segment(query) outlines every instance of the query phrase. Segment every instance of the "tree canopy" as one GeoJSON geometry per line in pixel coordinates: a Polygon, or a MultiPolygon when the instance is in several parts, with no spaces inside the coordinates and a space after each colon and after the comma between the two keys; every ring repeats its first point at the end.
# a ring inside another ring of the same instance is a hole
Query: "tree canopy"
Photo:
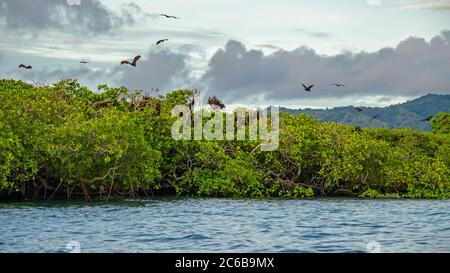
{"type": "Polygon", "coordinates": [[[36,86],[13,80],[0,80],[0,198],[7,198],[12,196],[47,200],[57,197],[81,196],[88,200],[95,197],[112,198],[127,196],[133,197],[151,195],[166,187],[181,195],[189,195],[223,197],[280,197],[289,198],[321,196],[359,196],[373,198],[397,197],[420,198],[450,198],[450,114],[441,113],[433,121],[434,132],[420,132],[408,129],[365,129],[355,130],[354,126],[334,123],[322,123],[307,115],[281,114],[279,150],[264,153],[256,148],[261,141],[196,141],[174,140],[171,135],[171,128],[175,118],[171,116],[172,107],[182,104],[189,106],[195,91],[178,90],[163,96],[144,96],[139,92],[131,92],[125,88],[111,88],[102,84],[95,93],[74,80],[65,80],[52,85],[36,86]]]}

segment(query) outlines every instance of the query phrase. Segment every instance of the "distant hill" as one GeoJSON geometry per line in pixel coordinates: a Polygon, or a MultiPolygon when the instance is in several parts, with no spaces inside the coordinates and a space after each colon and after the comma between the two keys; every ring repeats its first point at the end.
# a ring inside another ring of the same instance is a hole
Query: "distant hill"
{"type": "Polygon", "coordinates": [[[310,115],[321,121],[328,122],[333,122],[356,125],[361,127],[380,128],[410,128],[422,131],[431,131],[431,123],[420,121],[431,115],[434,115],[440,112],[450,112],[450,95],[441,95],[429,94],[416,99],[400,104],[388,106],[383,108],[379,107],[362,107],[362,112],[356,112],[353,106],[343,107],[338,107],[330,109],[297,109],[281,108],[280,111],[295,114],[300,114],[302,113],[310,115]],[[380,115],[377,119],[370,122],[371,116],[380,115]]]}

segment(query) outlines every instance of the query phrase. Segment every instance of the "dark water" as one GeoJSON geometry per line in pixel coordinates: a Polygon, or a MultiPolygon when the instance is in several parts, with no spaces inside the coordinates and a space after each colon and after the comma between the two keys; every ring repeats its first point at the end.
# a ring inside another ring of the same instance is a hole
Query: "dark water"
{"type": "Polygon", "coordinates": [[[450,200],[425,201],[395,200],[322,199],[318,200],[254,200],[179,198],[154,199],[105,204],[101,203],[87,205],[83,203],[56,203],[41,205],[23,204],[0,204],[0,252],[68,252],[68,242],[76,241],[74,250],[84,252],[367,252],[368,242],[370,249],[383,252],[450,252],[450,200]]]}

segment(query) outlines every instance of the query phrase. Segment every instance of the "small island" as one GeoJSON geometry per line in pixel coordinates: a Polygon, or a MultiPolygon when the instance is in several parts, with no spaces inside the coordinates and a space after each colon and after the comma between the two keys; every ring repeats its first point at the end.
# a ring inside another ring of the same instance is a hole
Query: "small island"
{"type": "Polygon", "coordinates": [[[124,87],[114,89],[102,84],[96,92],[82,86],[75,80],[64,80],[52,85],[32,85],[21,81],[0,79],[0,200],[28,200],[83,199],[87,201],[147,197],[162,194],[209,197],[290,198],[307,198],[331,196],[374,198],[450,198],[450,114],[441,112],[430,120],[433,132],[422,132],[409,129],[373,129],[328,122],[320,122],[306,114],[280,113],[278,150],[268,152],[257,150],[262,141],[195,141],[173,140],[170,129],[176,119],[171,112],[176,105],[190,106],[195,93],[191,90],[177,90],[164,95],[145,96],[138,92],[132,92],[124,87]]]}

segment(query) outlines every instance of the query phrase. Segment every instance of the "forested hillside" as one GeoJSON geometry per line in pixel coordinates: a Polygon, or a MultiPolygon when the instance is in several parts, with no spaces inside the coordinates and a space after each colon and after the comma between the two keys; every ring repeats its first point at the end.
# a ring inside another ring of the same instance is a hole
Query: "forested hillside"
{"type": "Polygon", "coordinates": [[[402,104],[394,105],[382,108],[378,107],[362,107],[362,112],[357,112],[353,106],[345,107],[340,107],[329,109],[298,109],[298,110],[283,108],[282,111],[294,114],[298,114],[302,113],[310,115],[316,118],[320,121],[329,122],[333,122],[356,125],[361,127],[372,128],[409,128],[422,131],[431,131],[431,126],[429,122],[421,121],[431,115],[435,115],[440,112],[450,112],[450,95],[437,95],[429,94],[419,98],[402,104]],[[370,120],[376,115],[377,119],[370,120]]]}

